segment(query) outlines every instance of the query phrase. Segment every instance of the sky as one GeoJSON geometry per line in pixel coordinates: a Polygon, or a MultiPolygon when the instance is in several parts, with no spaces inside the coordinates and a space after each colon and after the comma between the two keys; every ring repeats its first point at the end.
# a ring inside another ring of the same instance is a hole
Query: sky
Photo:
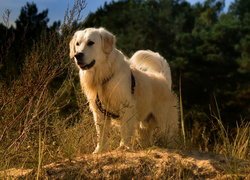
{"type": "MultiPolygon", "coordinates": [[[[18,17],[20,13],[21,7],[23,7],[26,3],[27,2],[33,2],[37,5],[38,9],[38,13],[46,9],[48,9],[48,18],[50,19],[49,23],[52,23],[59,20],[62,22],[64,17],[65,12],[67,8],[67,7],[71,7],[74,1],[75,0],[0,0],[0,23],[4,22],[3,21],[3,15],[5,10],[8,9],[11,11],[9,20],[11,25],[13,25],[15,21],[18,17]]],[[[84,8],[83,16],[86,17],[90,12],[94,12],[106,2],[110,2],[113,0],[86,0],[87,4],[85,10],[84,8]]],[[[192,4],[193,4],[197,2],[203,2],[203,0],[186,0],[192,4]]],[[[234,0],[225,0],[226,5],[226,9],[234,0]]]]}

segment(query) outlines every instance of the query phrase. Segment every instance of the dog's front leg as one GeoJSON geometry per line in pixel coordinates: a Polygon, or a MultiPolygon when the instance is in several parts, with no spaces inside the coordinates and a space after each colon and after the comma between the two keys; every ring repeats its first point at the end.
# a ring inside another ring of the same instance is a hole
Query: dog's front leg
{"type": "Polygon", "coordinates": [[[110,129],[111,120],[106,118],[105,117],[103,114],[98,113],[94,113],[94,118],[95,124],[97,135],[97,145],[93,153],[99,153],[104,151],[107,145],[108,130],[110,129]]]}
{"type": "Polygon", "coordinates": [[[133,108],[126,108],[125,112],[124,112],[122,117],[121,120],[120,133],[121,131],[121,138],[120,145],[118,149],[127,150],[131,150],[132,146],[131,141],[135,131],[137,121],[136,120],[136,115],[133,108]]]}

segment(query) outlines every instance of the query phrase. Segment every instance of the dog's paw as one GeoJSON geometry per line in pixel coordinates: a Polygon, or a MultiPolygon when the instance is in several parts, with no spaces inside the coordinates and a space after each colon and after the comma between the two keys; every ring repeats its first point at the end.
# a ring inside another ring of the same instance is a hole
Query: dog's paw
{"type": "Polygon", "coordinates": [[[96,150],[95,150],[91,153],[93,154],[97,154],[101,152],[102,151],[96,150]]]}
{"type": "Polygon", "coordinates": [[[97,154],[102,152],[103,150],[104,149],[99,147],[101,146],[97,146],[93,152],[92,154],[97,154]]]}
{"type": "Polygon", "coordinates": [[[122,151],[131,152],[132,150],[133,149],[128,146],[124,145],[120,145],[116,150],[118,151],[122,151]]]}

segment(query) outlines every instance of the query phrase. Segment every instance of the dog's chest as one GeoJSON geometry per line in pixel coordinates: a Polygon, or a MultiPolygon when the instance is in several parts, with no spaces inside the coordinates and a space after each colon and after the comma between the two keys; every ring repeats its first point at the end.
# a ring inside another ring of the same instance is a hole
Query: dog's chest
{"type": "Polygon", "coordinates": [[[103,106],[107,108],[107,109],[111,109],[115,111],[116,111],[116,108],[119,103],[120,100],[119,99],[116,92],[112,92],[113,90],[112,89],[105,86],[104,86],[97,92],[97,97],[98,95],[99,99],[103,106]]]}

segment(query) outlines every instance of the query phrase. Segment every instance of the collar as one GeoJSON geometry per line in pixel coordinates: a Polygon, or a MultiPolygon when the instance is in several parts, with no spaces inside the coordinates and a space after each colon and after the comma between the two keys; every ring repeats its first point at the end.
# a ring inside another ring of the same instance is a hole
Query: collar
{"type": "Polygon", "coordinates": [[[103,80],[101,84],[104,85],[113,78],[114,74],[113,72],[111,75],[103,79],[103,80]]]}

